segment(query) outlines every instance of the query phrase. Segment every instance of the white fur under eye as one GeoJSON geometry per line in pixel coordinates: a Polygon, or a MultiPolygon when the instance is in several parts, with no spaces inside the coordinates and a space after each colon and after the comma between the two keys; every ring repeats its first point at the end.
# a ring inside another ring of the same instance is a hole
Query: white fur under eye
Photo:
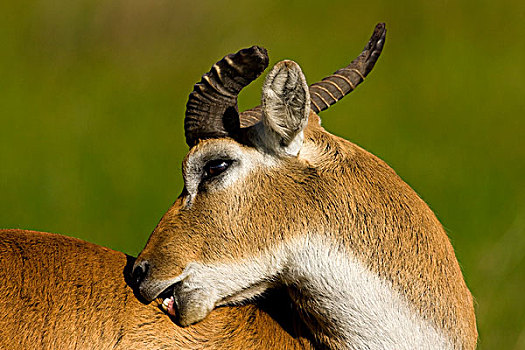
{"type": "Polygon", "coordinates": [[[243,146],[236,142],[230,139],[216,139],[208,141],[188,156],[183,165],[183,174],[186,188],[189,195],[189,199],[186,205],[190,205],[199,191],[199,186],[204,185],[208,191],[219,190],[229,187],[240,179],[245,177],[256,168],[265,167],[271,167],[275,166],[277,159],[266,154],[262,154],[252,147],[243,146]],[[206,168],[210,163],[215,161],[219,162],[224,161],[229,163],[226,169],[221,173],[216,176],[206,177],[206,168]]]}

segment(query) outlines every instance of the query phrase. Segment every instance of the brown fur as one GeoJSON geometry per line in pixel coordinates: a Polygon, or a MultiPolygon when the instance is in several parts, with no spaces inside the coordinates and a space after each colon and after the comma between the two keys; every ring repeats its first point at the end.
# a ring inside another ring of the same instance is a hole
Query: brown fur
{"type": "MultiPolygon", "coordinates": [[[[330,237],[357,255],[368,268],[392,283],[394,287],[418,313],[446,332],[458,348],[472,349],[476,346],[477,334],[472,297],[463,279],[461,271],[446,233],[433,213],[415,192],[384,162],[357,146],[325,131],[319,124],[319,118],[312,112],[305,133],[304,144],[299,156],[280,159],[278,168],[264,167],[225,189],[213,191],[200,191],[190,208],[183,207],[188,195],[185,190],[170,210],[165,214],[139,258],[152,264],[149,279],[164,280],[178,276],[189,262],[211,263],[233,261],[251,256],[295,236],[313,232],[330,237]]],[[[237,142],[223,138],[202,141],[190,150],[189,155],[214,142],[237,142]]],[[[257,151],[248,144],[243,147],[247,154],[257,151]]],[[[325,344],[335,347],[325,336],[325,344]]],[[[318,339],[324,339],[321,330],[318,339]]]]}
{"type": "Polygon", "coordinates": [[[121,253],[73,238],[52,234],[18,230],[2,230],[0,236],[0,349],[204,349],[307,349],[312,348],[308,340],[294,332],[292,325],[286,323],[289,315],[282,315],[281,324],[290,327],[290,334],[266,313],[253,305],[217,309],[204,321],[194,326],[182,328],[174,324],[164,312],[160,310],[158,301],[145,305],[138,300],[126,283],[124,271],[131,266],[133,259],[121,253]]]}

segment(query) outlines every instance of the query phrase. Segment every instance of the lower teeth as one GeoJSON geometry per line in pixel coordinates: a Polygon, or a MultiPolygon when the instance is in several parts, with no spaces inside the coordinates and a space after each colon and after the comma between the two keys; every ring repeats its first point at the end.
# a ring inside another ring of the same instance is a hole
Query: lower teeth
{"type": "Polygon", "coordinates": [[[162,307],[165,312],[166,311],[168,310],[169,302],[170,302],[170,298],[165,298],[162,304],[162,307]]]}

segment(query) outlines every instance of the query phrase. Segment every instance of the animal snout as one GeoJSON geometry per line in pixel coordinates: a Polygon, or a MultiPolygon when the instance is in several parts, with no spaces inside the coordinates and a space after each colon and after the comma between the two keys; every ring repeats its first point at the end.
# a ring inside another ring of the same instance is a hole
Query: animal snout
{"type": "Polygon", "coordinates": [[[144,280],[149,270],[149,263],[146,261],[141,261],[136,263],[133,269],[131,278],[131,282],[132,282],[134,287],[139,287],[140,285],[144,280]]]}

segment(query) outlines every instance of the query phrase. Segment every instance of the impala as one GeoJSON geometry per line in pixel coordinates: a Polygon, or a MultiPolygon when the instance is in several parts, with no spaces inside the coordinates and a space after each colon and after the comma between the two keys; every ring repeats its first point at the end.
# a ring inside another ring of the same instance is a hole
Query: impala
{"type": "Polygon", "coordinates": [[[336,349],[474,349],[477,339],[473,301],[446,233],[433,213],[420,197],[381,160],[352,143],[331,134],[322,128],[317,114],[342,98],[364,80],[374,65],[383,47],[386,32],[384,24],[379,24],[361,55],[348,66],[309,87],[299,66],[288,60],[277,63],[267,76],[262,91],[261,106],[239,114],[236,95],[267,68],[268,58],[265,49],[253,47],[228,56],[216,63],[195,87],[187,104],[184,132],[190,149],[183,163],[184,187],[180,196],[160,221],[134,265],[133,277],[142,296],[148,301],[163,297],[166,309],[182,327],[199,322],[217,307],[249,302],[274,287],[286,288],[294,306],[318,346],[336,349]]]}
{"type": "Polygon", "coordinates": [[[387,30],[379,23],[361,55],[348,66],[309,87],[299,66],[290,60],[277,63],[266,78],[262,93],[262,106],[238,114],[237,94],[264,71],[268,64],[266,50],[256,46],[222,58],[195,86],[187,105],[185,129],[189,151],[183,163],[184,191],[163,217],[137,260],[124,254],[72,238],[30,231],[10,230],[0,231],[0,348],[13,349],[41,348],[52,349],[88,348],[101,349],[294,349],[298,348],[363,349],[472,349],[476,346],[477,335],[472,297],[466,286],[447,235],[429,207],[384,162],[355,145],[323,130],[318,114],[356,88],[371,71],[383,47],[387,30]]]}

